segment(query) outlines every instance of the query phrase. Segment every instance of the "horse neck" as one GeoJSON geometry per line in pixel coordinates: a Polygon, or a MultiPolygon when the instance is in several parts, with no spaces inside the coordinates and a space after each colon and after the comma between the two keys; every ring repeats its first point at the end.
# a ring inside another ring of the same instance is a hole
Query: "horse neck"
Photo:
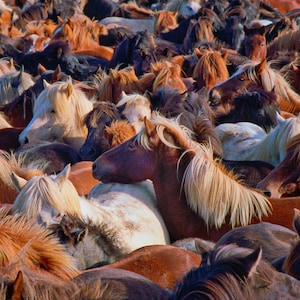
{"type": "Polygon", "coordinates": [[[195,214],[189,207],[183,189],[181,192],[181,184],[178,178],[181,178],[183,171],[179,171],[179,176],[177,169],[177,163],[169,164],[165,164],[163,157],[159,164],[159,168],[152,179],[157,199],[157,206],[164,220],[170,235],[171,242],[185,238],[192,237],[199,237],[208,240],[217,241],[223,234],[231,229],[230,227],[226,225],[217,230],[214,228],[209,228],[203,219],[195,214]]]}

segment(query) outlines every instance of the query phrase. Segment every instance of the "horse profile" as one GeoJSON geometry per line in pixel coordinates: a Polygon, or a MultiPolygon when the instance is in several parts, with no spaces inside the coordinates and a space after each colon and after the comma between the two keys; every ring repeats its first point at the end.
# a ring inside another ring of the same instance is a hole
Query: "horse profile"
{"type": "Polygon", "coordinates": [[[153,181],[157,199],[158,207],[166,224],[172,240],[193,236],[215,240],[231,227],[240,224],[246,225],[255,217],[261,218],[268,213],[270,208],[268,200],[263,196],[255,191],[242,186],[231,173],[227,173],[214,159],[212,150],[209,144],[198,144],[190,138],[191,132],[184,127],[182,128],[173,120],[158,115],[150,121],[145,118],[145,127],[133,138],[99,156],[93,164],[93,176],[104,182],[114,181],[128,183],[149,179],[153,181]],[[120,161],[119,156],[120,150],[128,159],[120,161]],[[139,159],[143,159],[143,166],[139,164],[139,159]],[[168,184],[166,187],[164,178],[168,178],[168,184]],[[233,198],[238,202],[232,203],[233,198]],[[147,167],[144,166],[147,161],[147,167]],[[228,223],[224,224],[226,219],[228,223]]]}
{"type": "Polygon", "coordinates": [[[266,60],[262,60],[261,62],[249,61],[239,66],[237,71],[226,80],[217,84],[209,90],[209,100],[212,106],[225,102],[230,102],[233,98],[241,93],[245,90],[249,90],[251,92],[261,89],[268,91],[273,91],[277,96],[277,100],[276,104],[280,110],[295,114],[297,114],[300,110],[300,97],[291,87],[284,77],[277,71],[269,67],[266,60]]]}

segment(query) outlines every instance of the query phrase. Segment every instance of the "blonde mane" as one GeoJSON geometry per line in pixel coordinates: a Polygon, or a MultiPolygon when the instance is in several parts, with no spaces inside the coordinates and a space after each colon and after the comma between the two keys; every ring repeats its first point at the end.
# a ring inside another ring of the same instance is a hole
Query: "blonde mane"
{"type": "Polygon", "coordinates": [[[12,211],[20,214],[25,215],[29,218],[36,218],[42,210],[44,205],[52,207],[59,212],[63,212],[81,216],[81,208],[78,194],[73,184],[68,180],[63,181],[63,188],[59,187],[56,182],[57,178],[52,175],[45,175],[41,176],[36,176],[30,179],[18,194],[13,204],[12,211]]]}
{"type": "MultiPolygon", "coordinates": [[[[169,147],[180,149],[184,152],[178,160],[178,172],[179,170],[179,164],[183,157],[188,154],[193,156],[184,172],[181,187],[185,193],[188,204],[193,211],[203,218],[207,226],[214,225],[219,228],[224,224],[226,217],[230,214],[230,224],[233,226],[249,224],[251,220],[254,216],[261,220],[263,215],[267,215],[271,210],[270,204],[266,198],[261,194],[242,185],[233,174],[225,170],[213,157],[213,151],[211,145],[198,144],[191,139],[192,132],[178,124],[178,120],[172,120],[156,115],[151,121],[156,125],[156,132],[162,143],[169,147]],[[176,144],[167,140],[165,136],[166,131],[173,136],[176,144]]],[[[146,149],[151,150],[147,135],[144,129],[137,135],[136,141],[146,149]]]]}
{"type": "Polygon", "coordinates": [[[4,112],[0,112],[0,129],[7,128],[11,128],[12,126],[13,125],[9,124],[8,119],[4,112]]]}
{"type": "Polygon", "coordinates": [[[287,111],[295,114],[296,113],[300,112],[300,95],[295,92],[290,85],[280,73],[269,66],[269,63],[265,62],[265,64],[259,78],[256,69],[257,66],[260,62],[249,61],[239,66],[238,70],[235,74],[246,72],[248,78],[252,82],[260,86],[264,89],[268,91],[273,91],[278,97],[278,105],[281,110],[287,111]]]}
{"type": "Polygon", "coordinates": [[[46,103],[49,103],[53,108],[58,119],[69,128],[71,119],[76,129],[82,132],[83,136],[87,134],[87,129],[83,123],[83,119],[86,114],[92,110],[93,106],[93,99],[88,99],[86,95],[80,88],[80,83],[73,85],[71,81],[65,82],[58,81],[51,84],[46,84],[47,86],[40,94],[36,100],[33,109],[33,115],[35,115],[40,108],[46,103]]]}

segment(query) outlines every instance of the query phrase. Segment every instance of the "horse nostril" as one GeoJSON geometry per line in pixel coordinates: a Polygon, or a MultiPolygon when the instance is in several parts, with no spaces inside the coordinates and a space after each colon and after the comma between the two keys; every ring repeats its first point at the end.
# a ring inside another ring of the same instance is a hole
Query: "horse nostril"
{"type": "Polygon", "coordinates": [[[28,144],[29,142],[28,138],[26,137],[25,136],[24,143],[24,144],[28,144]]]}
{"type": "Polygon", "coordinates": [[[93,172],[96,171],[96,164],[94,162],[92,165],[92,170],[93,172]]]}

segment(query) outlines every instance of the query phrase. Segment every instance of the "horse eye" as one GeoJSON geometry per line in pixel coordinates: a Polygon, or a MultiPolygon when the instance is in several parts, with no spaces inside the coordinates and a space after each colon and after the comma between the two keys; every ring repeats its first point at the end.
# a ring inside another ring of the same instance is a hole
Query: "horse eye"
{"type": "Polygon", "coordinates": [[[238,80],[241,81],[245,81],[245,78],[243,77],[239,77],[238,80]]]}
{"type": "Polygon", "coordinates": [[[128,145],[129,150],[130,149],[134,149],[135,148],[135,144],[132,142],[131,141],[128,145]]]}
{"type": "Polygon", "coordinates": [[[263,43],[259,46],[264,47],[266,45],[263,43]]]}
{"type": "Polygon", "coordinates": [[[53,109],[49,112],[51,113],[55,113],[55,110],[53,109]]]}

